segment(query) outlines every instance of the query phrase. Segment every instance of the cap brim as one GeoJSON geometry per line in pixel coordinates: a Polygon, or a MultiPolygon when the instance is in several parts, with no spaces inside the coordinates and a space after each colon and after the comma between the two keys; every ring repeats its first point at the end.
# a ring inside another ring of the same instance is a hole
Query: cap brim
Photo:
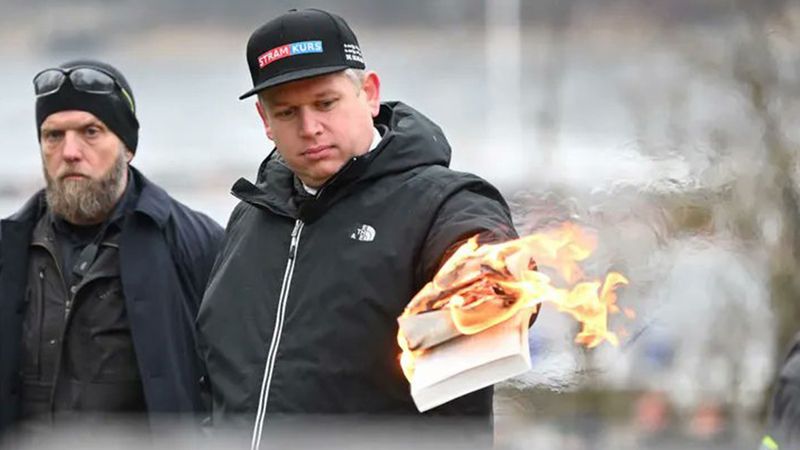
{"type": "Polygon", "coordinates": [[[258,92],[267,88],[293,81],[331,73],[341,71],[350,67],[346,65],[338,65],[336,66],[318,67],[294,71],[269,79],[257,85],[253,88],[240,96],[238,100],[242,100],[255,94],[258,92]]]}

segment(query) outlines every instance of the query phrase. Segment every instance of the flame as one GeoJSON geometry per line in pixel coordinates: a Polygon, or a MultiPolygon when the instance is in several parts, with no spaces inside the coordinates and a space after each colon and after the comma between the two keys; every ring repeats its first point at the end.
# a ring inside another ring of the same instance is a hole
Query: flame
{"type": "MultiPolygon", "coordinates": [[[[596,236],[572,223],[564,223],[558,228],[498,244],[478,245],[476,235],[458,248],[429,283],[415,296],[403,312],[403,316],[418,314],[441,309],[448,309],[453,323],[459,332],[466,335],[475,334],[510,318],[526,307],[536,309],[544,302],[553,304],[557,309],[570,315],[581,324],[581,328],[574,341],[593,349],[604,341],[616,346],[620,343],[617,334],[608,329],[608,315],[622,312],[629,319],[636,317],[633,310],[617,306],[616,288],[629,282],[621,273],[611,272],[602,279],[587,279],[579,263],[587,259],[597,247],[596,236]],[[536,269],[544,266],[554,271],[568,287],[556,287],[549,276],[536,269]]],[[[425,350],[411,350],[401,330],[398,334],[398,344],[402,350],[400,362],[407,379],[412,380],[415,359],[425,350]]]]}

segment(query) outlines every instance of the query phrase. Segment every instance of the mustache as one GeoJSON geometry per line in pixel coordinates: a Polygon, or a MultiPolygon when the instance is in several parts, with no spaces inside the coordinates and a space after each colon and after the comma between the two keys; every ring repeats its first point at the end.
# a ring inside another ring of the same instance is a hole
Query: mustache
{"type": "Polygon", "coordinates": [[[92,178],[86,174],[81,172],[81,171],[74,168],[68,167],[56,175],[56,180],[63,180],[67,178],[67,177],[76,176],[84,178],[92,178]]]}

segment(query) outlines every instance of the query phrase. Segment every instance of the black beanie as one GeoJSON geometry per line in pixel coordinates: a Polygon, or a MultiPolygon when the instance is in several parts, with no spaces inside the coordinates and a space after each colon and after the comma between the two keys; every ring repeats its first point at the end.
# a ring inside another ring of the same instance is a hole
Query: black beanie
{"type": "Polygon", "coordinates": [[[129,95],[130,103],[118,89],[112,94],[96,94],[79,91],[74,88],[68,77],[57,92],[36,98],[36,109],[37,135],[41,141],[41,125],[50,114],[67,110],[79,110],[91,113],[104,123],[112,132],[116,134],[133,154],[137,149],[139,124],[134,111],[135,107],[135,102],[131,88],[124,76],[117,69],[110,65],[102,62],[91,60],[76,60],[59,65],[63,70],[78,67],[86,67],[97,68],[109,73],[129,95]]]}

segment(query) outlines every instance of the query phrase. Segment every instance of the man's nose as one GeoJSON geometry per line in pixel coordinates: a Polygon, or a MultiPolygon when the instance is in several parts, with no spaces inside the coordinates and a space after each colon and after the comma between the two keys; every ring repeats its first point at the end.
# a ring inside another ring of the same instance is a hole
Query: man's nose
{"type": "Polygon", "coordinates": [[[77,161],[83,158],[84,142],[76,132],[71,131],[67,131],[64,136],[64,145],[62,149],[62,155],[64,160],[69,161],[77,161]]]}
{"type": "Polygon", "coordinates": [[[311,110],[305,109],[307,110],[301,110],[300,115],[300,132],[302,137],[312,137],[321,133],[322,129],[322,125],[316,112],[311,110]]]}

